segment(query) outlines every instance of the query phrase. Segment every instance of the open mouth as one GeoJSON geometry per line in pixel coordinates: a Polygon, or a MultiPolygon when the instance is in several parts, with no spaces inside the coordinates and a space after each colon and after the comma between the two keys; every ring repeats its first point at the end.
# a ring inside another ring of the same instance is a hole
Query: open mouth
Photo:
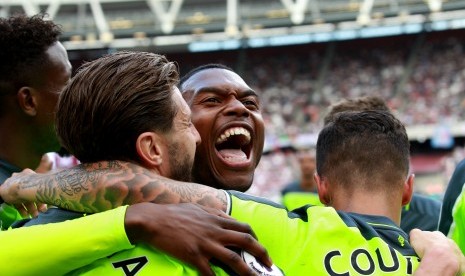
{"type": "Polygon", "coordinates": [[[218,138],[215,144],[215,146],[220,156],[226,161],[230,163],[240,164],[248,161],[250,157],[251,149],[251,136],[250,132],[246,129],[242,127],[231,127],[233,128],[226,129],[218,138]]]}

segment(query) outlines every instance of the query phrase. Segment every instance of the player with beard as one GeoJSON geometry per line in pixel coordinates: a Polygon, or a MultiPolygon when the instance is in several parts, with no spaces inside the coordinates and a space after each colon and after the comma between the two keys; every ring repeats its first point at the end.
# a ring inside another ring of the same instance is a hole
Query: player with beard
{"type": "MultiPolygon", "coordinates": [[[[203,274],[212,274],[208,261],[212,255],[230,265],[233,270],[240,272],[250,270],[246,264],[240,260],[235,262],[229,258],[230,250],[223,247],[235,244],[256,252],[261,250],[266,262],[266,252],[251,236],[252,232],[249,226],[218,216],[218,210],[210,210],[213,214],[192,205],[172,205],[136,204],[126,208],[118,208],[95,215],[61,223],[0,231],[0,245],[2,243],[0,275],[47,275],[51,273],[60,275],[90,263],[95,260],[125,249],[133,248],[135,243],[144,242],[166,251],[195,266],[203,274]],[[148,216],[153,219],[141,221],[148,216]],[[167,244],[164,237],[172,241],[167,244]]],[[[65,49],[58,39],[61,32],[60,27],[41,14],[30,16],[19,14],[6,18],[0,18],[0,102],[0,184],[13,173],[27,167],[36,167],[41,159],[42,168],[49,170],[50,165],[41,158],[44,153],[59,149],[59,144],[54,129],[54,120],[56,104],[61,91],[71,77],[71,66],[65,49]]],[[[7,228],[14,221],[22,218],[15,207],[4,204],[0,207],[0,228],[7,228]]],[[[23,215],[29,214],[36,215],[39,208],[34,204],[16,205],[23,215]]],[[[185,166],[176,166],[173,176],[188,180],[189,174],[184,173],[190,169],[185,166]]],[[[63,194],[79,191],[82,187],[78,184],[60,188],[63,194]]],[[[188,163],[181,155],[173,154],[180,157],[181,165],[188,163]]],[[[55,198],[54,204],[59,205],[60,198],[55,198]]],[[[72,121],[70,127],[76,127],[72,121]]]]}
{"type": "MultiPolygon", "coordinates": [[[[255,139],[260,130],[255,130],[256,125],[252,118],[256,118],[252,113],[259,105],[253,92],[241,93],[239,92],[249,90],[240,77],[227,68],[209,68],[198,71],[194,76],[198,76],[198,83],[191,84],[191,92],[185,95],[193,110],[199,109],[206,110],[197,117],[193,113],[193,121],[205,129],[210,131],[215,126],[221,130],[215,131],[209,136],[201,131],[202,138],[208,141],[207,149],[210,153],[209,160],[214,168],[210,176],[217,177],[222,174],[222,170],[238,171],[250,169],[247,165],[247,161],[253,158],[253,148],[263,142],[255,139]],[[218,119],[217,124],[202,123],[201,117],[206,119],[209,115],[217,119],[209,119],[213,122],[218,119]],[[216,82],[217,78],[224,79],[222,83],[216,82]],[[238,87],[232,82],[236,81],[240,79],[238,87]],[[232,164],[230,168],[223,165],[232,164]],[[246,137],[250,136],[252,142],[246,137]],[[224,140],[228,141],[225,146],[224,140]],[[240,95],[247,95],[245,98],[240,95]]],[[[164,188],[168,194],[173,192],[185,200],[196,200],[201,203],[224,206],[228,204],[222,200],[218,204],[217,198],[223,198],[224,194],[209,194],[209,190],[205,187],[185,183],[181,191],[170,184],[180,184],[175,182],[152,174],[153,179],[144,178],[153,189],[164,188]]],[[[123,183],[130,184],[131,179],[141,184],[142,179],[137,180],[130,177],[134,172],[136,176],[140,171],[131,165],[121,163],[121,169],[126,166],[126,171],[122,174],[120,170],[113,172],[101,172],[105,177],[100,182],[91,180],[85,183],[92,193],[92,188],[99,184],[104,184],[107,193],[119,190],[117,186],[123,183]],[[124,174],[125,180],[120,178],[124,174]]],[[[443,275],[448,272],[438,264],[446,263],[438,258],[436,263],[432,268],[430,262],[421,263],[420,269],[430,266],[426,271],[430,275],[443,275]]],[[[57,174],[57,179],[68,175],[81,176],[88,174],[86,167],[77,167],[70,171],[61,172],[57,174]]],[[[440,247],[414,242],[430,251],[425,255],[425,259],[435,258],[437,251],[440,247]]],[[[246,183],[253,177],[244,177],[240,174],[236,175],[240,176],[233,183],[246,183]]],[[[155,196],[147,194],[151,189],[141,190],[139,185],[135,190],[140,195],[155,196]]],[[[41,182],[50,180],[50,176],[41,177],[36,181],[43,184],[51,182],[41,182]]],[[[33,177],[29,177],[26,172],[26,176],[18,179],[31,183],[33,177]]],[[[25,190],[37,190],[38,186],[20,189],[20,193],[28,192],[25,190]]],[[[444,245],[444,237],[436,236],[439,245],[444,245]]],[[[257,165],[259,156],[250,163],[257,165]]],[[[414,232],[415,239],[419,237],[418,232],[414,232]]],[[[106,167],[105,162],[99,162],[101,166],[106,167]]],[[[236,174],[231,173],[230,177],[235,178],[236,174]]],[[[421,256],[425,253],[421,248],[421,256]]],[[[96,172],[95,167],[90,170],[96,172]]],[[[454,261],[453,257],[447,261],[454,261]]],[[[446,267],[452,269],[454,265],[446,267]]]]}
{"type": "MultiPolygon", "coordinates": [[[[139,164],[156,174],[179,180],[189,180],[193,162],[196,144],[200,142],[199,134],[191,122],[191,112],[176,86],[178,79],[177,69],[174,63],[168,62],[164,56],[147,53],[120,52],[84,65],[61,93],[56,119],[57,133],[64,147],[84,163],[95,162],[108,159],[125,160],[139,164]]],[[[221,212],[206,208],[220,223],[205,217],[200,213],[190,213],[197,222],[212,230],[208,232],[196,232],[197,225],[185,224],[175,216],[173,221],[154,221],[166,227],[165,231],[174,233],[171,237],[151,232],[153,241],[159,239],[164,249],[181,244],[170,239],[185,239],[174,234],[179,232],[177,228],[183,228],[187,239],[206,234],[205,241],[209,243],[210,236],[221,235],[212,239],[219,239],[231,246],[239,246],[260,257],[266,263],[271,265],[265,250],[247,233],[250,228],[233,220],[221,212]],[[218,225],[226,231],[217,231],[218,225]]],[[[131,250],[122,251],[73,273],[80,274],[89,269],[99,267],[91,273],[107,275],[125,273],[135,273],[144,267],[144,273],[171,275],[177,271],[182,274],[197,274],[196,266],[203,268],[202,274],[213,274],[206,262],[207,269],[197,263],[195,268],[143,243],[131,250]]],[[[41,213],[38,218],[22,221],[25,226],[62,221],[80,217],[84,214],[51,207],[46,213],[41,213]]],[[[231,258],[232,251],[227,248],[216,248],[215,250],[199,253],[224,252],[215,257],[240,274],[251,275],[255,273],[244,263],[240,266],[241,258],[231,258]]],[[[61,273],[67,272],[68,262],[59,262],[59,257],[56,262],[57,270],[61,273]]],[[[140,219],[144,218],[149,221],[155,218],[148,213],[142,212],[140,219]]],[[[196,254],[197,249],[186,247],[184,254],[196,254]]],[[[130,241],[144,241],[145,239],[134,234],[130,241]]],[[[118,207],[118,217],[130,207],[118,207]]],[[[104,194],[114,200],[118,199],[119,194],[104,194]]],[[[75,191],[82,187],[75,181],[72,187],[75,191]]],[[[215,273],[224,273],[219,267],[213,267],[215,273]]],[[[155,204],[144,204],[145,209],[151,209],[155,204]]],[[[200,208],[194,205],[185,207],[195,210],[200,208]]],[[[182,208],[173,207],[176,211],[185,212],[182,208]]],[[[116,166],[112,168],[118,170],[117,162],[109,162],[116,166]]],[[[171,211],[162,206],[157,206],[162,210],[171,211]]],[[[91,246],[88,255],[94,254],[91,246]]],[[[81,229],[85,235],[87,229],[81,229]]],[[[218,247],[217,243],[209,246],[218,247]]],[[[19,268],[16,273],[23,273],[19,268]]],[[[148,234],[142,231],[141,235],[148,234]]],[[[182,192],[182,186],[178,191],[182,192]]]]}
{"type": "MultiPolygon", "coordinates": [[[[220,64],[208,64],[194,69],[182,78],[180,84],[181,92],[192,111],[192,122],[199,132],[202,142],[196,149],[193,173],[193,180],[216,188],[245,191],[250,187],[253,181],[254,171],[260,160],[263,149],[264,139],[264,122],[261,114],[260,101],[257,93],[248,86],[243,79],[228,67],[220,64]]],[[[56,177],[53,173],[42,175],[35,181],[33,176],[28,176],[27,187],[20,185],[13,187],[16,181],[10,181],[0,191],[7,201],[15,202],[30,201],[46,202],[53,205],[58,197],[62,206],[70,205],[77,211],[96,211],[103,206],[110,208],[118,207],[118,203],[107,199],[110,197],[97,196],[99,192],[126,195],[126,187],[108,185],[107,187],[95,187],[85,182],[79,183],[83,189],[78,191],[70,188],[76,181],[76,173],[82,173],[83,165],[74,168],[62,170],[56,177]],[[60,189],[54,189],[57,179],[61,183],[55,187],[69,187],[70,193],[61,195],[60,189]],[[82,197],[86,193],[86,200],[82,197]]],[[[107,166],[106,162],[100,162],[97,166],[103,169],[107,166]]],[[[90,171],[99,174],[99,170],[92,167],[90,171]]]]}

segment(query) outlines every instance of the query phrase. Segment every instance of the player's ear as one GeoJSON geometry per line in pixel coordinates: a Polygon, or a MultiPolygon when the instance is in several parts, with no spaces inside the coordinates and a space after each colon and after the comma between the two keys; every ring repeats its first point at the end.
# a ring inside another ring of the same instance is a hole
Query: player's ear
{"type": "Polygon", "coordinates": [[[163,141],[161,136],[154,132],[144,132],[138,136],[136,143],[136,148],[139,158],[143,164],[151,168],[158,167],[162,165],[163,159],[163,153],[162,149],[163,141]]]}
{"type": "Polygon", "coordinates": [[[415,176],[414,174],[410,174],[404,184],[402,198],[402,205],[407,205],[411,200],[413,193],[414,180],[415,176]]]}
{"type": "Polygon", "coordinates": [[[321,177],[316,171],[314,174],[314,179],[317,185],[318,193],[321,204],[322,202],[324,205],[328,205],[330,202],[331,201],[330,198],[331,197],[329,191],[327,179],[325,177],[321,177]]]}
{"type": "Polygon", "coordinates": [[[37,101],[36,97],[37,95],[37,91],[33,88],[32,87],[24,86],[19,89],[17,93],[17,100],[20,107],[23,111],[25,113],[30,116],[35,116],[37,113],[37,101]]]}

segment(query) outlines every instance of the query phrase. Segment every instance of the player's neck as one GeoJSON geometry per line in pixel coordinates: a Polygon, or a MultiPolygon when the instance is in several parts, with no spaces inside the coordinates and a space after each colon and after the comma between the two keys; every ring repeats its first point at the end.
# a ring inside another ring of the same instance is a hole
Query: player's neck
{"type": "Polygon", "coordinates": [[[361,214],[383,216],[387,217],[394,221],[398,225],[400,225],[401,203],[401,197],[395,198],[391,196],[387,196],[386,194],[381,192],[377,193],[368,193],[365,191],[357,191],[359,192],[347,193],[341,192],[332,198],[331,206],[340,211],[357,213],[361,214]]]}
{"type": "Polygon", "coordinates": [[[41,155],[37,153],[32,145],[35,144],[30,140],[36,138],[32,135],[28,135],[29,131],[25,128],[20,128],[13,125],[15,124],[6,119],[0,120],[0,137],[0,158],[20,168],[28,168],[35,169],[41,159],[41,155]]]}

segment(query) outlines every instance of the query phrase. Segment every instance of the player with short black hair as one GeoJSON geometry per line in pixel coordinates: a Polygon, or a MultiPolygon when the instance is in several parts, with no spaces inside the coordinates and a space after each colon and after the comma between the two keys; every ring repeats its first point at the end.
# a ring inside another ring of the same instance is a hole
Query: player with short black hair
{"type": "MultiPolygon", "coordinates": [[[[413,177],[408,175],[409,146],[405,128],[391,114],[379,111],[370,111],[358,113],[342,113],[321,133],[317,151],[319,160],[318,179],[321,201],[336,208],[307,206],[298,211],[291,213],[271,202],[235,192],[226,193],[204,186],[186,183],[181,184],[182,192],[176,183],[165,180],[160,186],[160,177],[133,164],[119,162],[121,169],[114,173],[103,172],[106,187],[122,185],[129,187],[135,176],[139,180],[136,189],[140,195],[148,195],[145,199],[155,202],[166,203],[167,195],[173,202],[192,201],[227,211],[234,217],[252,224],[261,242],[268,247],[270,254],[278,266],[291,275],[299,275],[303,273],[332,273],[344,273],[350,271],[354,273],[380,273],[404,275],[413,272],[418,263],[413,250],[409,245],[407,235],[398,227],[401,205],[410,199],[413,177]],[[345,154],[337,157],[340,144],[348,143],[341,149],[345,154]],[[341,174],[329,171],[333,162],[341,174]],[[355,164],[349,164],[353,157],[357,157],[355,164]],[[377,182],[374,189],[370,184],[372,180],[377,182]],[[355,156],[349,154],[356,149],[355,156]],[[281,225],[277,229],[271,225],[281,225]],[[355,139],[362,133],[360,140],[355,139]],[[358,126],[360,120],[365,122],[358,126]],[[393,173],[389,169],[397,169],[393,173]]],[[[196,74],[197,87],[210,87],[207,91],[208,97],[200,97],[199,102],[208,102],[204,109],[216,108],[225,104],[224,114],[249,121],[255,105],[248,97],[232,100],[237,96],[222,98],[222,89],[210,89],[217,79],[233,77],[228,70],[218,69],[208,69],[196,74]]],[[[85,176],[89,173],[85,167],[77,167],[71,170],[73,174],[85,176]]],[[[236,150],[237,160],[232,160],[233,164],[244,161],[244,156],[236,150]]],[[[66,178],[70,171],[61,171],[57,176],[66,178]]],[[[242,95],[233,89],[225,95],[242,95]]],[[[206,91],[199,88],[192,90],[200,92],[206,91]]],[[[445,268],[456,270],[456,265],[445,268]]],[[[106,162],[99,162],[100,166],[104,167],[106,162]]],[[[91,179],[87,184],[95,185],[91,179]]],[[[444,269],[440,273],[450,273],[444,269]]],[[[102,173],[97,170],[92,170],[98,174],[102,173]]],[[[423,266],[432,265],[424,262],[423,266]]]]}

